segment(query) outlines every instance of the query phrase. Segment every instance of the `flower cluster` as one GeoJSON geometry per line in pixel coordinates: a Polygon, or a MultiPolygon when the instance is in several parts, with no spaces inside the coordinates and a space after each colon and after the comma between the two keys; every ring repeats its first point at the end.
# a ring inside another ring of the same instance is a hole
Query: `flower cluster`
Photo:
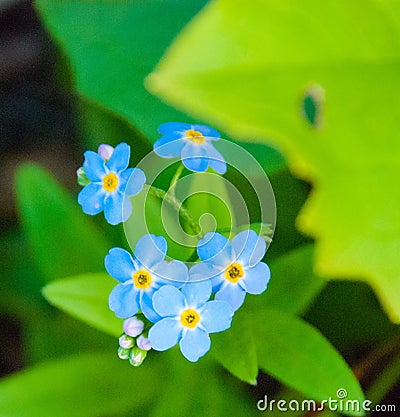
{"type": "MultiPolygon", "coordinates": [[[[266,241],[252,230],[244,230],[230,240],[218,232],[208,233],[199,239],[197,247],[198,260],[190,268],[180,260],[166,260],[168,246],[165,237],[146,233],[136,243],[133,254],[122,248],[112,248],[105,257],[105,269],[118,282],[109,295],[109,308],[123,321],[123,333],[119,340],[118,356],[128,361],[134,366],[140,366],[150,349],[164,351],[178,345],[183,355],[190,361],[195,362],[210,350],[211,342],[209,334],[223,331],[229,328],[234,314],[243,304],[246,294],[260,294],[266,289],[270,278],[270,270],[262,260],[266,251],[266,241]]],[[[104,211],[105,218],[111,224],[118,224],[127,220],[132,210],[130,199],[141,191],[146,181],[145,173],[140,168],[128,168],[131,147],[122,142],[114,148],[108,145],[100,145],[98,152],[86,151],[84,165],[78,171],[78,182],[84,186],[77,200],[86,214],[94,215],[104,211]]],[[[213,142],[219,139],[219,133],[210,127],[180,123],[164,123],[159,128],[160,138],[154,145],[155,153],[164,158],[180,157],[184,167],[195,172],[203,172],[210,168],[222,175],[227,169],[224,157],[213,147],[213,142]]]]}
{"type": "Polygon", "coordinates": [[[246,293],[261,294],[266,288],[271,274],[267,265],[261,261],[265,253],[266,245],[264,240],[251,230],[247,230],[236,235],[231,242],[220,233],[208,233],[199,243],[197,250],[200,260],[189,269],[184,263],[176,260],[168,262],[164,260],[168,248],[164,237],[148,234],[142,237],[136,245],[133,257],[126,251],[120,248],[112,248],[105,259],[105,265],[109,274],[120,282],[112,291],[109,298],[109,306],[119,318],[127,318],[136,315],[140,310],[153,325],[149,329],[148,336],[151,347],[155,350],[164,351],[179,343],[182,354],[190,361],[196,361],[210,349],[209,333],[219,332],[230,328],[233,314],[243,303],[246,293]]]}

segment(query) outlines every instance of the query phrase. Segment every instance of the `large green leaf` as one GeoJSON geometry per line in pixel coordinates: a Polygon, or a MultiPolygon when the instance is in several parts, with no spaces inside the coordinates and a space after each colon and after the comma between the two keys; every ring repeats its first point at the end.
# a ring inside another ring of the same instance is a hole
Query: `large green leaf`
{"type": "Polygon", "coordinates": [[[240,379],[255,386],[258,373],[258,365],[256,347],[253,334],[252,329],[242,317],[246,315],[245,308],[236,313],[232,322],[232,327],[226,331],[213,335],[212,340],[212,353],[219,363],[226,367],[229,371],[240,379]]]}
{"type": "Polygon", "coordinates": [[[131,145],[131,149],[130,166],[134,166],[148,153],[152,150],[152,146],[142,134],[118,114],[88,99],[81,98],[76,100],[79,127],[81,135],[87,148],[96,150],[100,144],[105,143],[115,146],[123,141],[131,145]]]}
{"type": "Polygon", "coordinates": [[[271,279],[267,289],[263,294],[256,296],[249,295],[246,301],[252,310],[261,309],[268,307],[278,309],[288,313],[297,314],[301,314],[305,312],[311,303],[325,285],[325,281],[320,277],[314,274],[312,269],[313,245],[301,247],[275,259],[270,262],[271,274],[271,279]]]}
{"type": "Polygon", "coordinates": [[[228,378],[209,356],[204,357],[197,364],[192,364],[183,358],[180,351],[176,348],[168,352],[163,353],[164,359],[174,366],[168,366],[163,376],[168,382],[163,390],[159,392],[158,400],[150,414],[151,417],[199,416],[220,416],[227,415],[236,417],[259,415],[252,398],[247,390],[246,386],[231,378],[228,378]]]}
{"type": "MultiPolygon", "coordinates": [[[[257,346],[258,359],[261,368],[282,382],[304,394],[308,398],[320,401],[330,398],[337,399],[337,391],[344,388],[347,393],[347,399],[363,402],[364,396],[357,380],[346,363],[340,355],[318,331],[302,320],[281,311],[266,308],[262,311],[257,310],[248,315],[248,320],[252,325],[257,346]]],[[[348,414],[363,415],[357,412],[348,414]]]]}
{"type": "Polygon", "coordinates": [[[400,108],[397,104],[400,91],[399,61],[400,17],[400,3],[392,0],[374,1],[329,1],[307,0],[300,2],[269,0],[246,2],[219,0],[210,3],[186,29],[177,40],[148,82],[149,89],[178,107],[204,118],[227,131],[231,136],[245,140],[259,139],[277,145],[287,158],[291,169],[300,176],[313,182],[315,188],[299,219],[300,228],[317,238],[316,265],[319,273],[330,276],[363,277],[377,291],[393,319],[400,319],[400,240],[399,235],[400,213],[398,206],[400,191],[396,181],[400,174],[400,135],[398,127],[400,108]]]}
{"type": "Polygon", "coordinates": [[[155,362],[134,370],[128,364],[118,360],[115,354],[96,354],[81,354],[80,356],[42,364],[3,379],[0,383],[0,414],[5,417],[97,417],[101,415],[110,415],[135,409],[139,411],[147,403],[154,401],[154,386],[153,381],[162,379],[155,362]]]}
{"type": "Polygon", "coordinates": [[[37,267],[47,280],[80,273],[103,271],[103,259],[109,248],[105,238],[94,225],[89,217],[83,213],[79,207],[59,184],[41,167],[31,164],[26,164],[19,168],[16,178],[16,187],[18,207],[23,225],[32,248],[37,267]]]}
{"type": "Polygon", "coordinates": [[[103,273],[99,274],[90,274],[54,281],[49,284],[43,289],[43,293],[47,300],[53,305],[99,329],[115,336],[119,336],[122,332],[122,323],[108,307],[108,298],[111,291],[116,283],[109,275],[103,273]]]}
{"type": "Polygon", "coordinates": [[[157,138],[156,128],[160,123],[172,120],[186,120],[186,116],[167,106],[148,93],[143,86],[143,80],[155,65],[166,48],[185,23],[205,4],[205,0],[170,0],[166,1],[152,0],[118,3],[99,1],[84,2],[40,0],[36,2],[39,13],[55,38],[65,50],[70,59],[78,91],[124,116],[151,138],[157,138]]]}
{"type": "Polygon", "coordinates": [[[396,332],[400,333],[399,326],[391,322],[383,311],[375,295],[369,286],[363,282],[341,281],[330,281],[311,305],[305,316],[306,320],[321,331],[331,342],[334,346],[344,353],[354,352],[355,349],[367,349],[387,339],[392,334],[396,332]]]}

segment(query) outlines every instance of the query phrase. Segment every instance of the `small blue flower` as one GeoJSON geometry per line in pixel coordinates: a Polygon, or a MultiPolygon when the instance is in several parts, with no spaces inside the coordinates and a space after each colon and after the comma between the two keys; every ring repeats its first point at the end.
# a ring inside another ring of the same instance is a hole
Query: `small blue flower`
{"type": "Polygon", "coordinates": [[[184,285],[181,291],[170,285],[161,287],[153,296],[153,307],[162,318],[149,329],[149,337],[152,348],[159,351],[164,351],[179,343],[181,352],[189,361],[195,362],[209,351],[211,342],[208,334],[218,332],[228,329],[231,325],[233,311],[229,304],[222,301],[209,301],[212,289],[210,281],[201,281],[184,285]]]}
{"type": "Polygon", "coordinates": [[[219,132],[205,125],[190,124],[174,122],[169,122],[159,126],[158,131],[162,136],[154,145],[154,150],[157,155],[164,158],[172,158],[180,155],[183,163],[186,168],[195,172],[204,172],[210,167],[220,174],[224,174],[227,170],[226,163],[222,155],[213,146],[212,141],[217,141],[220,137],[219,132]]]}
{"type": "Polygon", "coordinates": [[[137,194],[141,191],[146,180],[144,172],[138,168],[127,168],[129,163],[130,153],[130,147],[125,143],[121,143],[114,149],[108,145],[100,145],[98,153],[91,151],[84,152],[85,160],[83,165],[83,169],[90,183],[83,188],[79,194],[78,201],[85,213],[91,215],[95,215],[104,210],[104,215],[109,224],[115,225],[128,219],[132,210],[130,199],[123,196],[133,196],[137,194]]]}
{"type": "Polygon", "coordinates": [[[167,284],[180,287],[188,280],[188,271],[187,267],[183,262],[177,261],[166,262],[164,259],[167,251],[167,243],[164,237],[148,234],[141,237],[134,248],[134,258],[125,250],[121,248],[112,248],[109,253],[105,258],[105,267],[108,273],[114,278],[120,282],[112,291],[109,297],[109,307],[120,318],[127,318],[133,316],[141,309],[143,313],[150,321],[154,322],[160,319],[160,318],[153,308],[152,299],[154,292],[162,286],[167,284]]]}
{"type": "Polygon", "coordinates": [[[213,291],[216,292],[215,300],[222,300],[228,302],[235,311],[243,304],[245,298],[246,292],[252,294],[260,294],[265,290],[270,279],[270,270],[267,264],[260,262],[264,255],[266,250],[266,242],[252,230],[246,230],[236,235],[231,242],[221,234],[217,233],[207,233],[204,238],[199,241],[197,250],[199,257],[203,262],[194,265],[190,270],[191,276],[199,276],[203,279],[210,278],[213,286],[213,291]]]}

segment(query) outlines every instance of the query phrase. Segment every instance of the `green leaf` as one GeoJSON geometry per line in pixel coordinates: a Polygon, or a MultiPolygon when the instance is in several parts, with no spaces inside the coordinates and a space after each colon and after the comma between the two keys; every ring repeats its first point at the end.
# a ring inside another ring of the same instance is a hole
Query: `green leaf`
{"type": "Polygon", "coordinates": [[[104,257],[110,247],[103,236],[61,186],[41,167],[33,164],[26,164],[21,166],[17,172],[16,183],[17,202],[22,223],[33,251],[34,259],[38,268],[48,281],[57,277],[87,272],[95,272],[104,270],[103,262],[104,257]]]}
{"type": "MultiPolygon", "coordinates": [[[[227,331],[213,335],[212,355],[233,374],[244,381],[250,383],[254,383],[258,372],[258,364],[253,327],[257,327],[256,320],[270,321],[268,313],[270,309],[282,311],[282,314],[298,314],[303,313],[325,285],[324,280],[312,273],[312,266],[313,246],[307,246],[295,250],[270,262],[272,277],[267,290],[262,294],[257,296],[247,295],[244,307],[235,313],[232,322],[232,327],[227,331]]],[[[308,374],[313,374],[311,369],[308,374]]]]}
{"type": "Polygon", "coordinates": [[[256,296],[248,296],[247,304],[253,311],[267,307],[281,310],[287,313],[298,314],[304,313],[314,299],[320,292],[325,285],[325,281],[313,272],[312,263],[314,251],[312,245],[299,248],[279,257],[274,259],[270,262],[271,274],[271,279],[267,289],[263,294],[256,296]]]}
{"type": "Polygon", "coordinates": [[[305,315],[306,320],[311,324],[316,327],[342,352],[350,354],[356,349],[366,349],[386,339],[395,332],[400,332],[400,327],[392,323],[382,309],[375,295],[369,286],[362,282],[344,281],[329,281],[305,315]]]}
{"type": "Polygon", "coordinates": [[[198,363],[193,365],[183,358],[180,351],[176,348],[163,354],[163,359],[174,365],[166,367],[164,377],[168,382],[162,391],[159,391],[158,402],[150,413],[151,417],[199,416],[222,416],[227,415],[236,417],[259,415],[252,398],[249,394],[246,386],[226,375],[222,371],[208,355],[200,359],[198,363]]]}
{"type": "Polygon", "coordinates": [[[130,166],[134,166],[153,149],[150,143],[143,134],[136,129],[118,114],[92,101],[83,98],[79,98],[76,103],[77,107],[78,121],[81,135],[87,148],[96,150],[100,144],[105,143],[115,146],[124,141],[131,145],[131,151],[130,166]]]}
{"type": "Polygon", "coordinates": [[[25,312],[25,321],[22,331],[23,363],[31,366],[42,362],[60,358],[85,352],[92,352],[94,349],[98,351],[106,351],[118,344],[115,335],[108,335],[75,319],[69,315],[64,314],[51,308],[45,299],[48,308],[35,314],[35,312],[25,312]]]}
{"type": "Polygon", "coordinates": [[[77,89],[87,97],[102,104],[125,117],[149,137],[157,138],[157,126],[161,123],[172,120],[186,120],[187,116],[167,106],[147,92],[143,85],[143,80],[157,62],[171,41],[187,21],[205,4],[205,0],[180,1],[170,0],[166,1],[152,0],[118,3],[99,1],[83,2],[69,1],[55,2],[51,0],[38,0],[36,6],[43,20],[56,40],[65,50],[70,59],[75,76],[77,89]]]}
{"type": "Polygon", "coordinates": [[[140,368],[133,370],[128,364],[118,360],[115,354],[102,354],[94,353],[41,364],[3,379],[0,383],[0,415],[10,417],[97,417],[101,415],[110,415],[121,412],[127,412],[132,409],[136,409],[139,414],[142,407],[147,403],[154,401],[154,380],[161,381],[161,375],[155,363],[147,363],[140,368]]]}
{"type": "Polygon", "coordinates": [[[235,313],[232,323],[232,327],[226,331],[212,335],[212,353],[216,360],[220,363],[234,375],[245,382],[255,385],[258,372],[258,365],[256,347],[254,338],[251,327],[245,319],[246,313],[244,309],[235,313]]]}
{"type": "Polygon", "coordinates": [[[236,138],[251,141],[255,139],[274,144],[281,149],[294,173],[314,183],[315,188],[299,219],[300,229],[317,238],[316,265],[318,273],[330,276],[361,277],[377,291],[387,311],[395,321],[400,319],[400,242],[399,235],[400,213],[398,206],[400,191],[397,182],[400,172],[400,132],[398,128],[400,109],[397,105],[400,92],[399,59],[400,3],[392,0],[359,2],[306,0],[301,2],[260,0],[245,3],[219,0],[210,3],[181,34],[148,82],[149,89],[177,107],[207,120],[236,138]],[[303,106],[306,97],[314,97],[315,116],[303,106]],[[202,59],[192,59],[194,53],[202,59]]]}
{"type": "Polygon", "coordinates": [[[54,281],[43,288],[43,294],[50,303],[77,318],[86,322],[90,325],[115,336],[119,336],[122,332],[122,323],[108,307],[108,298],[111,291],[117,283],[107,274],[104,273],[100,274],[88,274],[54,281]]]}
{"type": "MultiPolygon", "coordinates": [[[[301,319],[278,310],[267,308],[253,312],[251,321],[256,341],[259,364],[262,369],[288,386],[301,392],[308,398],[320,401],[330,398],[337,399],[337,390],[343,387],[348,393],[347,399],[363,402],[364,396],[358,382],[349,367],[340,355],[330,344],[321,333],[301,319]]],[[[363,415],[355,413],[351,415],[363,415]]]]}
{"type": "Polygon", "coordinates": [[[25,238],[21,230],[15,229],[8,230],[0,235],[0,253],[8,255],[0,257],[0,279],[2,283],[2,296],[0,299],[0,309],[10,314],[15,315],[22,320],[26,317],[27,311],[32,310],[33,304],[37,304],[37,308],[44,301],[40,294],[40,290],[42,285],[41,278],[31,258],[28,246],[25,238]],[[7,292],[10,296],[5,296],[7,292]]]}

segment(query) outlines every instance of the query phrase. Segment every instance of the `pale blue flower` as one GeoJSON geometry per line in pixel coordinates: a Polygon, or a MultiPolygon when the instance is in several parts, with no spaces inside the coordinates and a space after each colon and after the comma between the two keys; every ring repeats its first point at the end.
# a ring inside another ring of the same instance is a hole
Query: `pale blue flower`
{"type": "Polygon", "coordinates": [[[194,362],[207,353],[211,345],[209,333],[220,332],[227,329],[231,326],[233,311],[228,303],[221,301],[208,301],[211,295],[212,287],[209,280],[185,284],[180,291],[175,287],[169,285],[161,287],[153,296],[153,304],[155,311],[163,318],[150,328],[149,337],[152,348],[159,351],[164,351],[179,343],[181,352],[189,361],[194,362]]]}
{"type": "Polygon", "coordinates": [[[188,280],[188,271],[187,267],[183,262],[177,261],[166,262],[164,259],[167,251],[167,243],[164,237],[150,234],[145,234],[137,243],[134,250],[134,257],[131,256],[129,252],[121,248],[113,248],[105,258],[105,267],[108,273],[114,278],[120,282],[112,291],[109,298],[109,307],[119,318],[126,318],[134,316],[140,309],[150,321],[154,322],[160,319],[160,318],[153,308],[152,299],[154,292],[162,286],[167,284],[180,287],[188,280]]]}
{"type": "Polygon", "coordinates": [[[213,292],[216,292],[215,300],[222,300],[228,302],[235,311],[243,304],[246,293],[255,294],[259,294],[266,290],[270,277],[270,270],[267,264],[261,262],[266,250],[266,242],[252,230],[246,230],[236,235],[231,242],[225,237],[218,233],[207,233],[204,238],[199,241],[197,250],[199,257],[203,262],[194,265],[191,269],[190,273],[198,279],[210,279],[213,286],[213,292]]]}
{"type": "Polygon", "coordinates": [[[90,182],[81,191],[78,197],[78,201],[85,213],[91,215],[95,215],[104,210],[104,214],[106,219],[110,224],[115,225],[128,219],[132,210],[130,199],[123,197],[137,195],[141,191],[146,180],[144,172],[138,168],[127,168],[129,163],[130,153],[130,147],[125,143],[121,143],[114,149],[108,145],[100,145],[98,153],[91,151],[84,152],[85,160],[83,166],[84,173],[90,182]]]}
{"type": "Polygon", "coordinates": [[[159,126],[158,131],[162,136],[154,145],[154,150],[156,154],[164,158],[171,158],[181,156],[182,162],[187,169],[196,172],[204,172],[210,167],[220,174],[224,174],[227,169],[226,163],[223,157],[214,147],[213,142],[219,140],[220,136],[219,132],[205,125],[192,124],[173,122],[169,122],[159,126]]]}

